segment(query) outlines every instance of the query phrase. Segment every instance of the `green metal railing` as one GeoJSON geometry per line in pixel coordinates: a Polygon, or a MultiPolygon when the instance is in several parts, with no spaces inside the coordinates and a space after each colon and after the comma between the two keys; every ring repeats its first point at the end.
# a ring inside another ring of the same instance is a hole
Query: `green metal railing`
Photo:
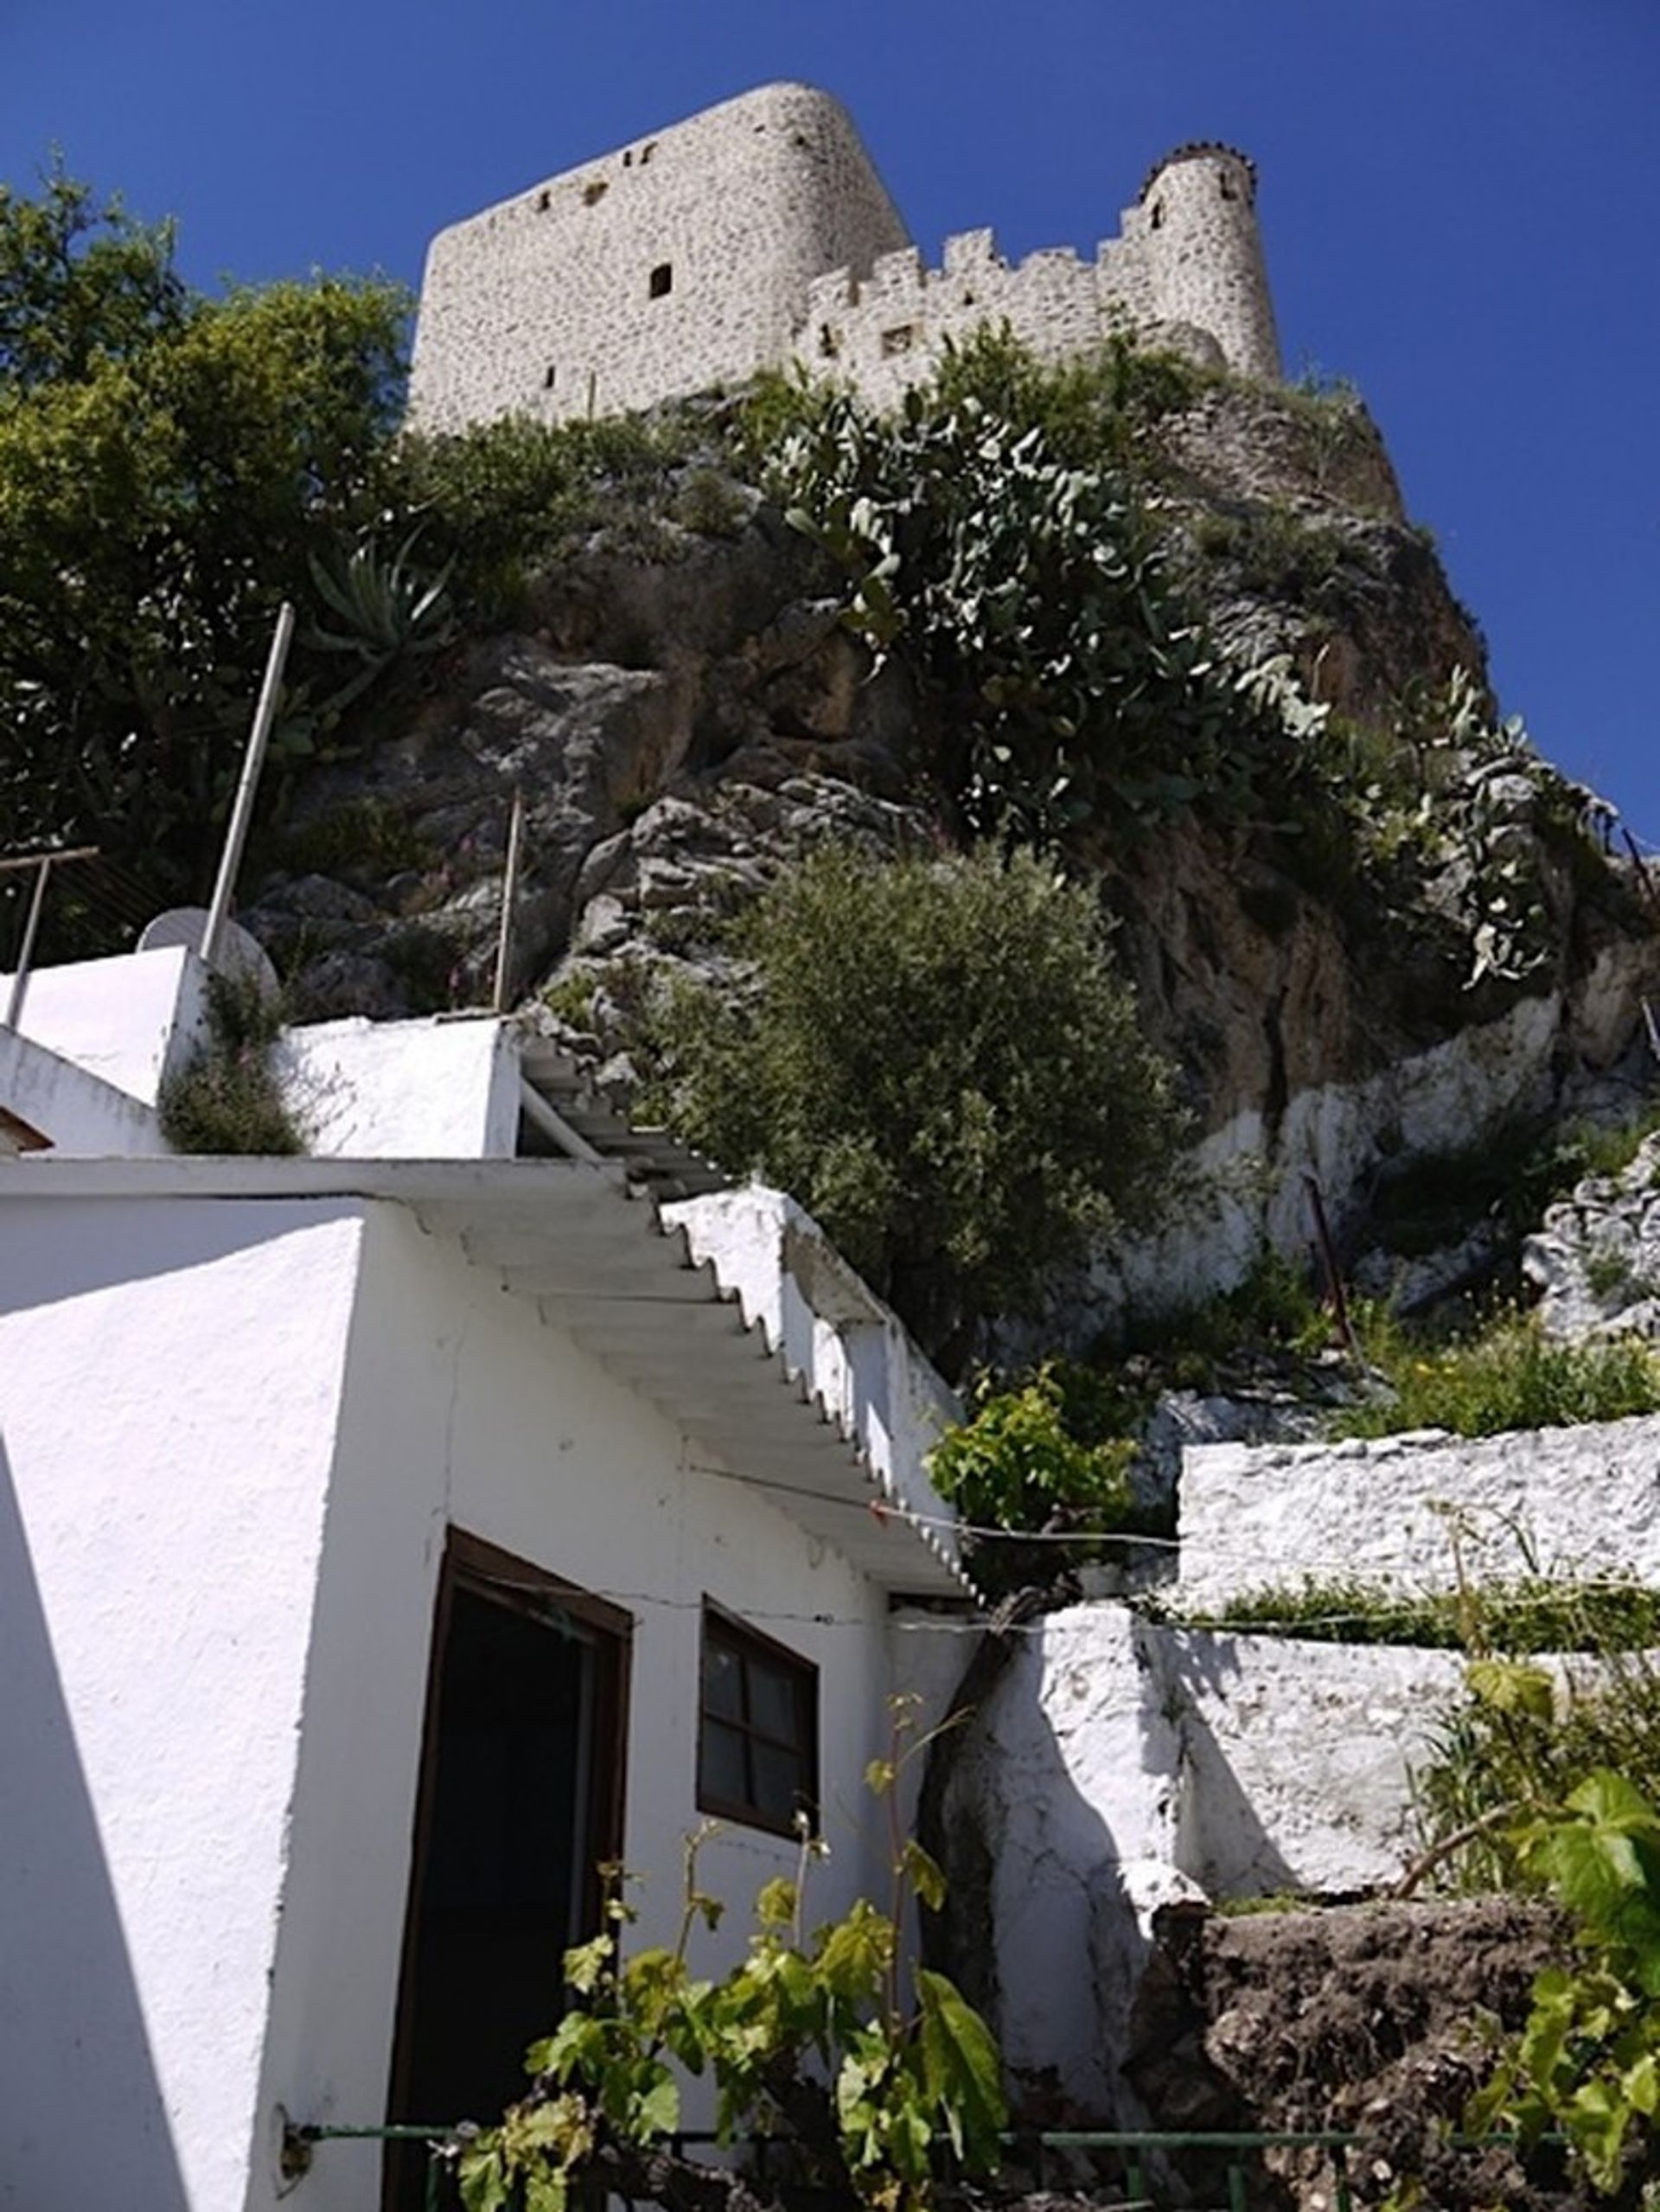
{"type": "MultiPolygon", "coordinates": [[[[1114,2212],[1159,2212],[1161,2202],[1151,2185],[1151,2168],[1199,2153],[1225,2156],[1226,2212],[1249,2212],[1252,2179],[1262,2180],[1261,2153],[1276,2149],[1319,2149],[1332,2151],[1334,2212],[1352,2212],[1344,2154],[1370,2139],[1350,2131],[1144,2131],[1059,2130],[1008,2136],[1013,2163],[1031,2164],[1038,2189],[1045,2188],[1052,2153],[1111,2154],[1124,2194],[1114,2212]]],[[[373,2126],[294,2125],[284,2127],[283,2171],[295,2180],[310,2170],[315,2147],[333,2141],[410,2142],[425,2144],[429,2152],[423,2202],[425,2212],[444,2212],[452,2151],[466,2127],[404,2124],[373,2126]]],[[[669,2147],[678,2155],[717,2143],[713,2133],[685,2132],[670,2138],[669,2147]]],[[[1514,2138],[1452,2136],[1452,2147],[1473,2150],[1514,2142],[1514,2138]]],[[[763,2179],[769,2141],[782,2148],[780,2138],[737,2138],[755,2151],[763,2179]]]]}

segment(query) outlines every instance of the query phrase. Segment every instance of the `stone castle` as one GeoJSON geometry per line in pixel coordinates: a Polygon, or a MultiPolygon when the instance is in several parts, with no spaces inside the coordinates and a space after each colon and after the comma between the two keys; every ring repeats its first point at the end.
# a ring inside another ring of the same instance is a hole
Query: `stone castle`
{"type": "Polygon", "coordinates": [[[1254,164],[1217,144],[1184,145],[1158,163],[1092,263],[1062,247],[1010,265],[986,229],[947,239],[941,268],[928,270],[844,108],[827,94],[788,82],[757,89],[517,195],[439,233],[428,252],[412,374],[411,422],[439,432],[515,412],[550,420],[626,412],[795,363],[850,380],[880,404],[928,372],[944,344],[985,323],[1002,324],[1048,359],[1076,355],[1124,327],[1262,380],[1280,376],[1278,342],[1255,213],[1254,164]]]}

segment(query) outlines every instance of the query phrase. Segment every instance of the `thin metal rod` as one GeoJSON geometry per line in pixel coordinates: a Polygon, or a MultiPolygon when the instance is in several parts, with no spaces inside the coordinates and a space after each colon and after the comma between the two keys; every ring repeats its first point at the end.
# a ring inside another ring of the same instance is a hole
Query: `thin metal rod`
{"type": "Polygon", "coordinates": [[[100,848],[94,845],[72,848],[48,847],[31,852],[0,858],[0,873],[19,871],[38,866],[43,860],[56,863],[73,861],[99,857],[100,848]]]}
{"type": "Polygon", "coordinates": [[[296,621],[293,605],[285,600],[280,608],[220,861],[219,873],[200,948],[201,959],[211,967],[225,926],[251,819],[257,787],[278,700],[282,678],[296,621]]]}
{"type": "Polygon", "coordinates": [[[507,1005],[514,917],[520,871],[524,814],[522,787],[515,788],[510,820],[504,878],[499,940],[492,1002],[494,1012],[503,1013],[507,1005]]]}
{"type": "Polygon", "coordinates": [[[1312,1173],[1306,1171],[1303,1179],[1308,1198],[1328,1294],[1347,1352],[1357,1366],[1364,1366],[1363,1354],[1353,1326],[1318,1180],[1312,1173]]]}
{"type": "Polygon", "coordinates": [[[16,971],[13,977],[3,1026],[15,1030],[20,1020],[28,988],[35,944],[53,862],[52,856],[47,854],[39,859],[16,971]]]}

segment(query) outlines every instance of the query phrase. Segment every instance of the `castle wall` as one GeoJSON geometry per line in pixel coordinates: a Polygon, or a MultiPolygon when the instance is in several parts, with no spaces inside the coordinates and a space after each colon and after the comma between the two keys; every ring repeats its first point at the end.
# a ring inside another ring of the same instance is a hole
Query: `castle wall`
{"type": "Polygon", "coordinates": [[[550,420],[627,411],[747,376],[788,359],[813,277],[844,264],[863,274],[877,255],[904,246],[907,232],[841,106],[828,96],[796,84],[768,86],[554,178],[441,233],[429,252],[412,374],[410,414],[413,427],[442,431],[516,412],[550,420]]]}
{"type": "Polygon", "coordinates": [[[982,229],[947,239],[941,269],[926,270],[916,248],[883,255],[865,282],[845,267],[820,278],[809,287],[806,325],[797,335],[795,357],[808,370],[851,380],[874,403],[885,406],[935,368],[948,343],[961,343],[978,327],[1005,325],[1042,359],[1062,360],[1090,350],[1126,322],[1145,320],[1152,289],[1140,250],[1115,240],[1104,243],[1093,264],[1065,248],[1040,250],[1016,265],[1003,259],[991,229],[982,229]]]}
{"type": "Polygon", "coordinates": [[[1103,241],[1092,262],[1065,248],[1045,249],[1011,265],[985,228],[948,239],[941,268],[926,268],[845,112],[833,98],[797,84],[763,87],[533,188],[442,233],[430,249],[411,376],[412,425],[442,432],[514,412],[550,420],[627,412],[792,363],[853,383],[877,406],[890,404],[978,327],[1006,325],[1044,360],[1074,358],[1125,327],[1247,374],[1276,380],[1280,359],[1255,207],[1255,169],[1243,156],[1215,145],[1184,147],[1153,170],[1117,237],[1103,241]]]}

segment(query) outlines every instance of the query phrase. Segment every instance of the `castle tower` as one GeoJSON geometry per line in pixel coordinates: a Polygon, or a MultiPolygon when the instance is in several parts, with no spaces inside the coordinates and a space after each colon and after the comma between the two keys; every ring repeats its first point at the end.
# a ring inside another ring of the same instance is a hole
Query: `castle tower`
{"type": "Polygon", "coordinates": [[[1146,281],[1146,310],[1159,323],[1193,325],[1216,337],[1229,368],[1266,380],[1278,380],[1281,372],[1274,313],[1256,215],[1255,164],[1241,152],[1214,142],[1180,146],[1151,169],[1134,209],[1126,212],[1123,234],[1138,241],[1146,281]]]}
{"type": "Polygon", "coordinates": [[[441,431],[516,412],[551,420],[639,409],[784,363],[807,311],[809,281],[840,267],[865,277],[878,255],[907,246],[909,234],[845,111],[833,98],[797,83],[767,86],[554,177],[445,230],[431,243],[423,284],[411,378],[410,419],[417,428],[441,431]]]}

